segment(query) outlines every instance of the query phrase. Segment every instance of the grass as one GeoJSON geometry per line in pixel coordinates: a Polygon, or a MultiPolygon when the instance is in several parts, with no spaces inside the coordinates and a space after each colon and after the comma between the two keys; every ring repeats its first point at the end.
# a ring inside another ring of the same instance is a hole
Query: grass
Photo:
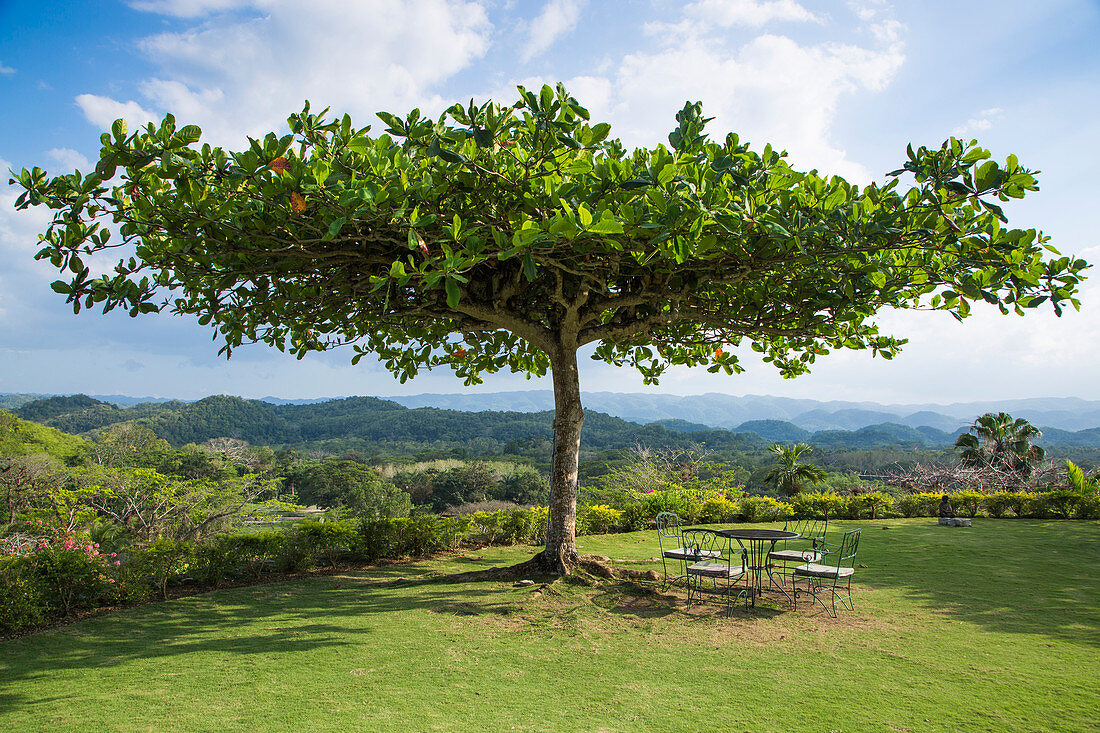
{"type": "MultiPolygon", "coordinates": [[[[717,605],[685,609],[681,598],[626,583],[570,579],[524,588],[505,582],[443,582],[441,575],[514,562],[530,556],[531,548],[495,548],[450,558],[230,590],[127,609],[0,645],[0,729],[13,731],[282,730],[334,731],[521,730],[981,731],[1080,731],[1100,728],[1100,576],[1094,571],[1100,545],[1100,522],[979,521],[970,529],[943,528],[924,519],[866,522],[856,578],[856,609],[835,620],[802,606],[795,612],[770,608],[725,619],[717,605]]],[[[580,538],[581,552],[607,555],[620,567],[653,569],[656,543],[652,532],[580,538]]]]}

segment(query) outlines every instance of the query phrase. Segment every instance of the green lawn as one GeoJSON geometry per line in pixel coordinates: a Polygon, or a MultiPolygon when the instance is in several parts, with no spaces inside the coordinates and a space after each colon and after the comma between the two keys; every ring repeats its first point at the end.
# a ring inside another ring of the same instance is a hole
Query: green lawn
{"type": "MultiPolygon", "coordinates": [[[[977,520],[971,529],[941,527],[922,519],[837,524],[836,529],[864,526],[856,583],[856,610],[833,620],[817,609],[771,610],[726,619],[716,605],[684,611],[683,600],[626,584],[563,580],[543,590],[499,582],[451,583],[435,580],[439,575],[518,561],[532,554],[530,548],[496,548],[453,558],[219,592],[125,610],[0,645],[0,730],[21,731],[406,731],[444,730],[725,731],[1079,731],[1100,729],[1100,572],[1100,522],[977,520]]],[[[655,533],[581,537],[581,551],[611,557],[616,565],[638,569],[654,568],[655,533]]]]}

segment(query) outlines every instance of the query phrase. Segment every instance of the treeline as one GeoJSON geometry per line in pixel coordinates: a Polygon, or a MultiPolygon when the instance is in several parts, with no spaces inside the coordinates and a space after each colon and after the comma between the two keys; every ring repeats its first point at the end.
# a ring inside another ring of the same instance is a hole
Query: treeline
{"type": "MultiPolygon", "coordinates": [[[[552,434],[552,412],[467,412],[429,408],[408,408],[384,399],[358,397],[301,405],[280,405],[228,396],[211,396],[195,402],[142,403],[126,409],[82,395],[32,400],[13,411],[19,417],[73,434],[92,436],[110,426],[128,422],[151,430],[174,447],[228,436],[254,444],[287,447],[333,455],[355,452],[373,461],[400,458],[466,458],[511,455],[548,458],[552,434]]],[[[740,433],[677,420],[642,425],[590,410],[584,424],[583,448],[587,453],[621,450],[637,445],[681,451],[700,444],[727,456],[749,454],[772,443],[808,442],[821,452],[878,451],[913,453],[950,449],[957,435],[932,428],[886,423],[849,431],[836,430],[811,433],[780,419],[747,422],[740,433]]],[[[1094,465],[1100,457],[1100,428],[1079,431],[1047,430],[1043,442],[1052,457],[1069,458],[1082,465],[1094,465]]]]}

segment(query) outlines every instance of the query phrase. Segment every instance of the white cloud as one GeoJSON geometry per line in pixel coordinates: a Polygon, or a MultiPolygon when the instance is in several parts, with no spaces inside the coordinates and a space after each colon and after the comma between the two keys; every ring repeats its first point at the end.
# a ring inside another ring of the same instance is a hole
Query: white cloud
{"type": "Polygon", "coordinates": [[[46,155],[56,161],[66,173],[75,170],[80,170],[86,172],[90,169],[90,161],[82,154],[75,150],[67,148],[54,148],[47,151],[46,155]]]}
{"type": "Polygon", "coordinates": [[[119,102],[108,97],[89,94],[80,94],[75,99],[76,104],[81,108],[86,119],[101,130],[108,130],[116,119],[123,118],[132,129],[160,118],[160,116],[148,111],[135,101],[119,102]]]}
{"type": "MultiPolygon", "coordinates": [[[[33,300],[26,295],[27,288],[39,283],[45,288],[49,288],[46,276],[51,269],[44,265],[35,265],[32,254],[40,248],[36,235],[48,225],[51,212],[43,207],[34,207],[21,211],[15,209],[15,201],[23,190],[21,186],[7,183],[9,176],[5,175],[0,178],[0,324],[8,322],[19,313],[29,311],[26,301],[33,300]]],[[[0,171],[7,171],[13,166],[7,161],[0,158],[0,171]]]]}
{"type": "Polygon", "coordinates": [[[745,26],[759,28],[772,21],[804,22],[820,20],[815,15],[794,0],[771,0],[760,2],[753,0],[699,0],[684,7],[685,15],[691,18],[726,27],[735,26],[745,26]]]}
{"type": "MultiPolygon", "coordinates": [[[[215,22],[200,22],[183,31],[162,33],[142,39],[138,47],[160,68],[156,76],[140,82],[139,89],[149,105],[174,114],[181,123],[197,124],[204,129],[204,139],[219,144],[239,145],[245,134],[256,136],[281,127],[289,113],[299,110],[306,98],[317,108],[328,106],[350,113],[360,125],[373,121],[376,110],[443,107],[443,100],[433,93],[433,87],[460,71],[487,51],[491,24],[480,0],[413,0],[409,2],[318,0],[307,4],[290,0],[254,0],[237,2],[208,0],[177,0],[173,2],[141,2],[133,7],[174,16],[201,18],[230,8],[256,11],[247,17],[219,16],[215,22]]],[[[112,100],[83,94],[88,105],[107,106],[112,100]]]]}
{"type": "Polygon", "coordinates": [[[0,75],[12,75],[16,73],[16,69],[7,66],[0,62],[0,75]]]}
{"type": "MultiPolygon", "coordinates": [[[[786,36],[764,33],[740,42],[727,34],[708,32],[713,26],[701,26],[689,16],[660,33],[665,47],[626,54],[609,75],[577,77],[566,84],[595,115],[613,121],[613,132],[629,146],[661,143],[674,125],[674,115],[686,101],[703,100],[705,114],[716,118],[707,129],[719,139],[728,131],[735,131],[759,150],[766,143],[789,151],[794,165],[840,175],[861,183],[873,178],[865,166],[851,160],[830,134],[838,104],[845,95],[880,92],[887,87],[905,61],[901,25],[879,14],[867,28],[875,42],[870,47],[838,42],[800,43],[786,36]],[[592,89],[593,99],[586,96],[581,90],[592,89]]],[[[732,3],[725,19],[732,23],[735,18],[764,18],[764,5],[732,3]],[[758,9],[755,16],[748,12],[749,5],[758,9]]],[[[792,19],[817,20],[816,15],[804,18],[784,3],[768,10],[776,18],[781,11],[792,19]]],[[[688,7],[689,12],[698,12],[703,2],[688,7]]]]}
{"type": "Polygon", "coordinates": [[[136,10],[183,18],[194,18],[213,13],[242,8],[254,4],[249,0],[137,0],[128,4],[136,10]]]}
{"type": "Polygon", "coordinates": [[[576,26],[582,8],[586,4],[585,0],[549,0],[544,6],[542,12],[530,22],[529,36],[521,56],[525,62],[546,51],[561,36],[571,31],[576,26]]]}
{"type": "Polygon", "coordinates": [[[980,112],[977,116],[968,119],[966,123],[955,128],[950,132],[951,136],[962,138],[980,132],[984,132],[992,129],[995,123],[1004,117],[1004,111],[1000,108],[991,108],[980,112]]]}

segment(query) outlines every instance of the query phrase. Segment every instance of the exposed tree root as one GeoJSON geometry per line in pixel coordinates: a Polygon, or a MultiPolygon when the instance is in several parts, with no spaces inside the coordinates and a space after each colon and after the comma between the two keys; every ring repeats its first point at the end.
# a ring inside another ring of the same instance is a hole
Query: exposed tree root
{"type": "Polygon", "coordinates": [[[642,581],[657,581],[658,575],[653,571],[640,571],[612,567],[610,558],[597,555],[578,555],[573,563],[547,561],[542,552],[525,561],[514,565],[452,574],[423,580],[426,583],[456,583],[494,581],[516,581],[528,579],[548,579],[574,575],[582,578],[611,580],[620,579],[633,582],[642,581]],[[562,571],[562,566],[568,569],[562,571]]]}

